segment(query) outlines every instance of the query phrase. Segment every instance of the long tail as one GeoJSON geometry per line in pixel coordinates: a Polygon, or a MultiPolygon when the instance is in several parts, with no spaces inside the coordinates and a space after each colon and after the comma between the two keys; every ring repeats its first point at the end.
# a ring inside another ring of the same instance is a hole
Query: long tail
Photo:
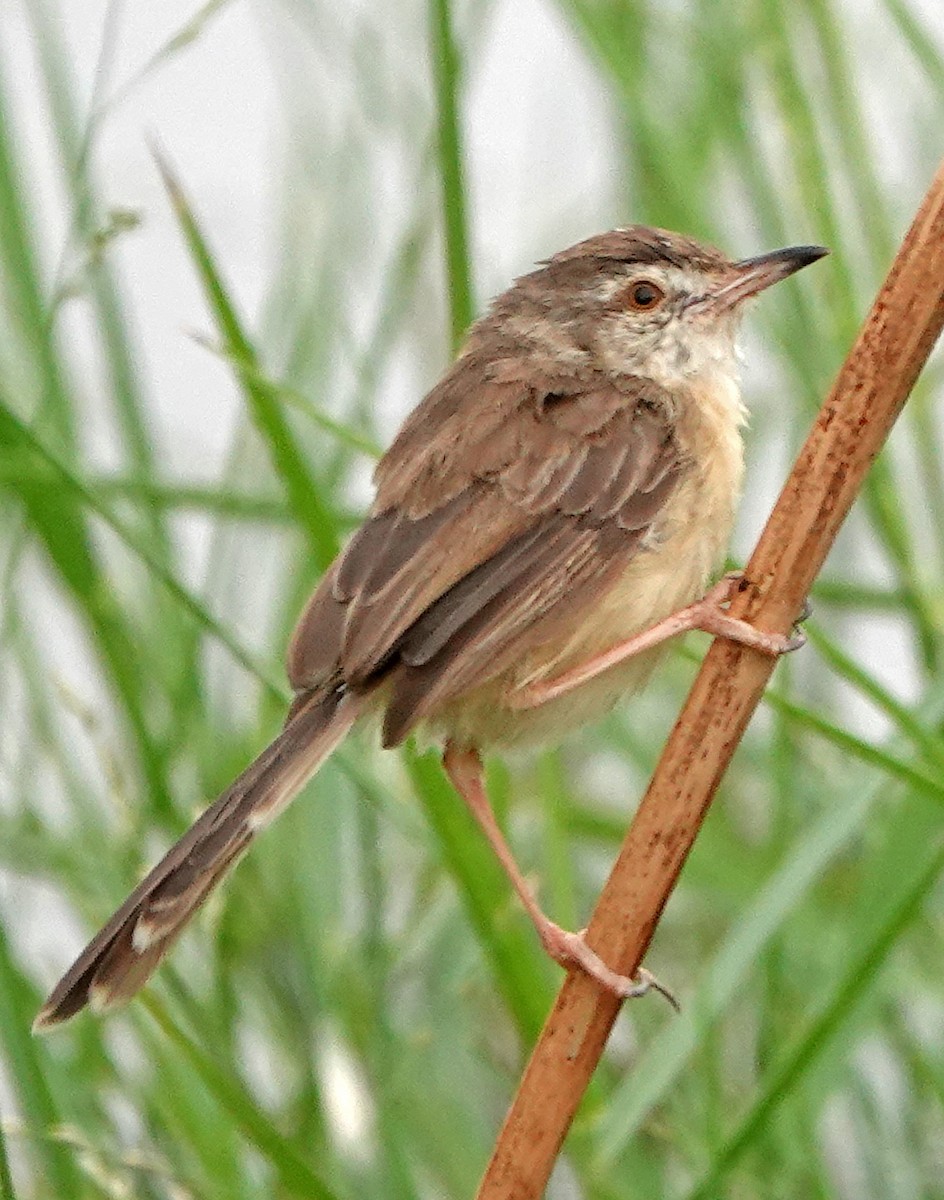
{"type": "Polygon", "coordinates": [[[37,1033],[70,1018],[86,1005],[99,1013],[125,1002],[143,986],[201,903],[247,849],[257,831],[281,812],[343,739],[360,711],[360,698],[337,694],[315,695],[298,705],[281,733],[189,829],[139,885],[83,951],[52,992],[33,1023],[37,1033]]]}

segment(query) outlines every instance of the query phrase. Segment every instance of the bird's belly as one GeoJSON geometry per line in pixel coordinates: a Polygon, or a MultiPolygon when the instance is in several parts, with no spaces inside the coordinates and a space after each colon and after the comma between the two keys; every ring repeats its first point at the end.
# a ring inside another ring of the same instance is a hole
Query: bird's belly
{"type": "Polygon", "coordinates": [[[561,638],[559,630],[485,685],[450,702],[426,726],[427,733],[481,748],[558,741],[579,725],[602,716],[622,696],[643,686],[664,652],[661,646],[628,659],[555,699],[532,709],[515,709],[508,701],[517,688],[555,677],[648,628],[692,602],[703,593],[708,580],[719,569],[730,537],[743,469],[743,447],[739,433],[742,411],[734,378],[719,377],[681,408],[675,434],[690,457],[692,468],[667,503],[623,573],[607,584],[573,619],[570,632],[561,638]]]}
{"type": "Polygon", "coordinates": [[[587,661],[685,607],[704,592],[706,583],[722,561],[732,519],[722,510],[715,521],[705,521],[703,516],[679,523],[672,534],[643,548],[617,580],[604,589],[575,621],[573,633],[537,648],[499,677],[447,707],[436,724],[440,734],[478,747],[520,745],[559,741],[574,728],[605,715],[622,696],[642,688],[667,648],[660,646],[629,658],[554,700],[530,709],[513,709],[505,699],[521,686],[554,678],[574,666],[587,661]]]}

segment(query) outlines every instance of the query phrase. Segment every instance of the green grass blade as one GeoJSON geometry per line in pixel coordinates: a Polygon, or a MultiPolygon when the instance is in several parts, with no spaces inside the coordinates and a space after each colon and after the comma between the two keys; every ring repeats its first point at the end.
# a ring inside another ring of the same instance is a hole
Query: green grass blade
{"type": "Polygon", "coordinates": [[[20,345],[21,354],[31,362],[40,399],[39,410],[42,419],[48,422],[63,445],[74,447],[76,416],[71,407],[63,369],[56,350],[44,302],[36,247],[33,242],[31,196],[26,187],[26,176],[17,152],[18,148],[9,110],[4,59],[0,53],[0,274],[7,317],[20,345]]]}
{"type": "Polygon", "coordinates": [[[531,930],[517,906],[509,906],[509,886],[492,852],[463,803],[455,795],[438,763],[428,754],[421,757],[407,749],[406,760],[416,794],[437,837],[445,863],[458,886],[470,920],[523,1040],[530,1044],[540,1028],[550,1002],[549,962],[535,942],[531,930]]]}
{"type": "Polygon", "coordinates": [[[282,1185],[289,1194],[311,1200],[338,1200],[338,1194],[325,1183],[314,1168],[299,1155],[288,1139],[282,1137],[261,1113],[243,1089],[194,1042],[172,1019],[165,1008],[150,994],[139,1001],[163,1033],[194,1069],[217,1102],[228,1114],[251,1144],[270,1161],[277,1171],[282,1185]]]}
{"type": "Polygon", "coordinates": [[[850,684],[893,721],[897,729],[910,739],[913,745],[923,753],[930,765],[944,771],[944,740],[936,730],[928,728],[909,706],[896,699],[877,679],[842,650],[840,646],[815,626],[808,623],[805,627],[811,645],[837,675],[850,684]]]}
{"type": "MultiPolygon", "coordinates": [[[[24,448],[35,454],[52,469],[55,477],[109,524],[146,565],[152,573],[198,624],[222,644],[239,664],[266,686],[275,697],[286,703],[290,697],[286,686],[239,644],[226,628],[210,614],[202,603],[190,593],[153,553],[139,535],[134,532],[47,447],[29,429],[7,406],[0,402],[0,445],[5,445],[15,453],[18,448],[24,448]]],[[[59,539],[72,546],[77,535],[75,530],[66,526],[64,518],[59,521],[51,519],[45,523],[55,559],[65,554],[65,546],[60,547],[59,539]]],[[[74,569],[74,587],[82,596],[91,593],[95,587],[92,559],[88,558],[74,569]]],[[[48,494],[50,490],[48,486],[36,490],[48,494]]]]}
{"type": "Polygon", "coordinates": [[[201,339],[201,344],[231,363],[244,380],[258,387],[268,394],[291,406],[304,417],[330,434],[342,444],[359,453],[378,459],[383,451],[374,441],[346,425],[333,419],[314,406],[310,399],[288,384],[278,382],[268,377],[256,366],[235,357],[232,351],[218,348],[201,339]]]}
{"type": "Polygon", "coordinates": [[[40,1168],[38,1174],[47,1180],[54,1195],[79,1199],[88,1193],[80,1172],[76,1167],[69,1148],[47,1135],[63,1122],[63,1114],[56,1101],[48,1079],[52,1076],[43,1044],[31,1037],[30,1029],[35,1006],[35,994],[14,964],[4,928],[0,923],[0,1037],[11,1081],[18,1095],[26,1125],[32,1134],[32,1150],[40,1168]]]}
{"type": "Polygon", "coordinates": [[[939,42],[928,30],[918,15],[906,0],[883,0],[883,5],[895,23],[904,43],[908,46],[915,59],[922,68],[938,94],[939,102],[944,102],[944,55],[941,51],[939,42]]]}
{"type": "Polygon", "coordinates": [[[825,807],[809,830],[802,832],[759,893],[751,899],[749,907],[727,933],[723,943],[698,983],[694,999],[684,998],[682,1012],[646,1048],[629,1077],[617,1087],[595,1130],[594,1172],[606,1176],[633,1138],[639,1136],[652,1111],[666,1099],[690,1065],[708,1031],[739,995],[761,954],[833,861],[859,832],[883,794],[880,786],[873,786],[825,807]]]}
{"type": "Polygon", "coordinates": [[[721,1192],[723,1182],[744,1153],[760,1138],[778,1109],[789,1101],[793,1091],[810,1072],[846,1027],[862,999],[883,967],[905,928],[913,921],[944,869],[944,848],[937,844],[922,864],[910,862],[907,874],[901,875],[908,883],[895,898],[882,924],[877,928],[871,941],[854,956],[832,989],[828,1002],[791,1049],[770,1073],[750,1110],[727,1140],[699,1183],[688,1194],[685,1200],[714,1200],[721,1192]]]}
{"type": "MultiPolygon", "coordinates": [[[[128,723],[134,735],[148,783],[160,807],[169,811],[169,796],[165,776],[166,758],[150,732],[146,718],[141,679],[135,667],[137,657],[126,621],[119,609],[95,551],[81,512],[74,503],[72,492],[39,484],[22,486],[16,494],[26,513],[33,532],[88,625],[115,690],[122,702],[128,723]]],[[[38,447],[32,434],[0,398],[0,453],[17,457],[25,449],[32,454],[38,447]]]]}
{"type": "Polygon", "coordinates": [[[16,1200],[15,1193],[6,1146],[6,1139],[3,1126],[4,1122],[2,1110],[0,1108],[0,1200],[16,1200]]]}
{"type": "Polygon", "coordinates": [[[251,416],[267,446],[276,472],[283,485],[298,526],[306,536],[318,565],[324,570],[336,556],[339,543],[334,519],[313,480],[298,442],[282,411],[277,393],[259,381],[262,377],[255,352],[243,329],[192,209],[181,186],[162,157],[155,151],[156,160],[210,305],[215,315],[229,355],[239,372],[251,416]],[[244,365],[252,375],[243,376],[241,370],[244,365]]]}
{"type": "Polygon", "coordinates": [[[458,94],[461,77],[460,59],[454,33],[450,0],[429,0],[430,44],[430,59],[433,71],[437,113],[438,141],[437,165],[439,172],[445,240],[447,288],[450,310],[451,343],[454,349],[458,347],[475,314],[468,244],[468,229],[458,94]]]}
{"type": "MultiPolygon", "coordinates": [[[[27,8],[38,50],[59,159],[60,170],[66,181],[72,208],[72,233],[82,247],[92,248],[100,231],[99,210],[89,169],[89,138],[81,132],[69,57],[62,36],[62,23],[49,14],[48,0],[32,0],[27,8]]],[[[125,448],[138,473],[150,473],[153,467],[151,446],[137,376],[136,355],[126,323],[124,303],[105,256],[89,253],[86,263],[87,292],[94,310],[96,331],[101,339],[104,360],[125,448]]]]}
{"type": "Polygon", "coordinates": [[[870,743],[807,708],[789,701],[777,692],[768,691],[765,696],[765,702],[777,711],[787,717],[799,727],[815,732],[826,741],[848,753],[858,760],[876,767],[892,778],[907,784],[923,795],[940,803],[944,800],[944,781],[913,765],[900,757],[870,743]]]}

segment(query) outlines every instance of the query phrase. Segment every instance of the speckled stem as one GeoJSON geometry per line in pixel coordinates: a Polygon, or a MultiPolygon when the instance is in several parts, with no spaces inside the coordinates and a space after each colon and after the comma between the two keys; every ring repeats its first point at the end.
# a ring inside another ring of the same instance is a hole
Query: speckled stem
{"type": "MultiPolygon", "coordinates": [[[[944,323],[944,168],[942,164],[799,456],[745,572],[746,585],[731,605],[731,613],[765,630],[788,633],[874,458],[884,443],[944,323]]],[[[774,660],[758,651],[718,639],[711,647],[666,747],[592,918],[587,941],[613,969],[631,976],[639,965],[717,787],[773,670],[774,660]]],[[[478,1193],[478,1200],[536,1200],[543,1192],[567,1130],[606,1043],[621,1002],[578,971],[566,979],[523,1076],[478,1193]]]]}

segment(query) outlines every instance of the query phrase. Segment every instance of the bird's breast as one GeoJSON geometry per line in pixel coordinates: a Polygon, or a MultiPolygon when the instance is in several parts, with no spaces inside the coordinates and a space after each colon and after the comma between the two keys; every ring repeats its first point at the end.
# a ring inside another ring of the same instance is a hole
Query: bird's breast
{"type": "Polygon", "coordinates": [[[723,373],[696,392],[681,396],[678,406],[675,435],[686,464],[677,485],[647,534],[639,550],[619,577],[595,599],[592,621],[579,622],[567,642],[558,648],[557,661],[548,661],[546,668],[556,673],[646,629],[692,602],[704,592],[707,583],[722,563],[730,537],[743,476],[743,443],[740,431],[744,412],[733,374],[723,373]]]}
{"type": "Polygon", "coordinates": [[[458,702],[449,714],[449,735],[480,746],[538,743],[560,739],[580,724],[600,718],[624,695],[644,685],[664,651],[663,647],[633,657],[538,708],[519,710],[503,703],[504,698],[523,686],[555,677],[649,628],[698,598],[722,563],[731,532],[743,474],[743,446],[739,430],[744,416],[734,381],[721,381],[711,395],[685,396],[680,403],[676,434],[687,463],[677,486],[627,567],[574,618],[569,633],[535,648],[499,678],[458,702]]]}

